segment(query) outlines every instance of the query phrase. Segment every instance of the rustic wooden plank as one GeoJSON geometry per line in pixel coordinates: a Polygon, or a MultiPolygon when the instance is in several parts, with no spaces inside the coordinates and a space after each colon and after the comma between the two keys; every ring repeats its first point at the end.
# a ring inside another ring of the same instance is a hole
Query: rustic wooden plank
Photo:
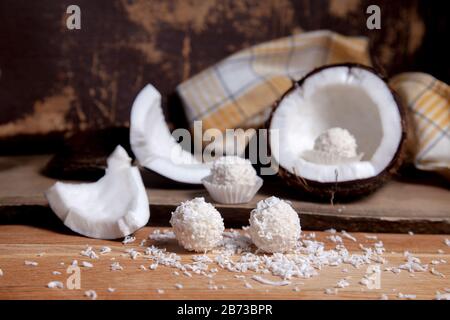
{"type": "MultiPolygon", "coordinates": [[[[85,299],[84,291],[92,289],[97,292],[99,299],[288,299],[379,299],[383,293],[388,295],[390,299],[396,299],[399,292],[406,294],[416,294],[418,299],[434,299],[436,290],[442,292],[449,287],[450,267],[448,263],[437,265],[436,269],[447,277],[442,278],[427,272],[411,274],[405,271],[397,275],[383,270],[381,277],[381,289],[370,290],[358,283],[366,271],[366,266],[359,269],[346,265],[338,267],[326,267],[319,271],[319,275],[309,279],[293,278],[291,286],[275,287],[261,284],[250,279],[252,273],[245,273],[246,279],[254,288],[250,289],[245,287],[244,280],[237,279],[233,273],[220,269],[213,280],[216,285],[225,285],[224,289],[208,290],[209,279],[200,275],[195,275],[191,278],[182,275],[176,276],[171,268],[160,266],[155,270],[142,271],[138,268],[142,264],[148,267],[150,261],[141,256],[135,260],[122,256],[126,248],[134,248],[142,253],[144,247],[139,247],[140,241],[147,238],[155,228],[147,226],[136,233],[137,240],[133,244],[124,245],[118,241],[109,241],[90,239],[79,236],[60,228],[49,229],[30,226],[0,225],[0,267],[5,275],[0,277],[0,299],[85,299]],[[81,290],[51,289],[46,287],[47,282],[57,280],[65,283],[67,278],[66,269],[73,259],[92,262],[95,266],[91,269],[81,268],[81,290]],[[113,252],[96,260],[90,260],[79,255],[88,243],[97,251],[103,245],[111,247],[113,252]],[[337,281],[349,275],[350,286],[340,290],[337,295],[325,295],[323,289],[335,287],[337,281]],[[109,271],[112,257],[125,268],[121,271],[109,271]],[[40,265],[33,267],[24,265],[25,260],[37,261],[40,265]],[[184,285],[181,290],[175,288],[176,282],[184,285]],[[112,294],[106,290],[110,287],[117,289],[112,294]],[[60,271],[62,275],[52,275],[52,271],[60,271]],[[158,294],[157,289],[164,289],[164,294],[158,294]],[[344,267],[348,269],[349,273],[341,272],[344,267]],[[295,286],[299,288],[299,292],[292,291],[295,286]]],[[[408,250],[421,259],[423,264],[440,258],[450,262],[450,248],[444,244],[445,235],[426,235],[370,234],[383,241],[386,251],[385,257],[388,261],[388,265],[397,265],[404,261],[403,251],[408,250]]],[[[365,234],[355,233],[358,243],[344,238],[345,246],[352,252],[360,253],[358,242],[367,246],[374,241],[366,238],[365,234]]],[[[172,240],[164,245],[168,251],[177,253],[185,263],[191,260],[192,254],[185,251],[172,240]]],[[[326,239],[327,233],[316,232],[317,241],[324,241],[328,249],[335,245],[326,239]]],[[[155,244],[162,248],[161,244],[148,240],[146,245],[155,244]]],[[[276,280],[280,279],[270,276],[264,277],[276,280]]]]}
{"type": "MultiPolygon", "coordinates": [[[[353,231],[405,232],[410,231],[426,233],[450,233],[450,192],[445,186],[417,181],[410,182],[392,181],[370,196],[351,203],[333,204],[312,202],[291,190],[283,184],[275,181],[269,181],[250,203],[245,204],[233,205],[214,204],[223,215],[228,226],[241,226],[247,224],[250,212],[255,206],[257,201],[272,195],[276,195],[290,200],[300,215],[304,226],[309,229],[320,230],[328,229],[332,226],[353,231]]],[[[53,184],[56,180],[44,176],[40,173],[50,156],[20,156],[18,157],[0,157],[0,220],[22,215],[28,220],[34,212],[47,217],[52,215],[47,206],[47,202],[43,194],[45,190],[53,184]],[[28,210],[26,206],[43,207],[36,210],[28,210]]],[[[145,184],[154,186],[147,189],[151,205],[151,223],[167,224],[171,213],[180,202],[196,197],[203,196],[212,202],[204,188],[169,189],[158,188],[154,180],[154,176],[146,171],[142,171],[145,184]]]]}

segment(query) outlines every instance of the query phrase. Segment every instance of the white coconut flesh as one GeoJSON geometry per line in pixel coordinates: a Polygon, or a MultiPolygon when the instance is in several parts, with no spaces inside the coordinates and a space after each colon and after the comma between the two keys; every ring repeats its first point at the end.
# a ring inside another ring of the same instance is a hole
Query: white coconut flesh
{"type": "Polygon", "coordinates": [[[95,183],[88,183],[76,184],[57,182],[46,192],[46,196],[52,209],[68,228],[87,237],[105,239],[115,239],[129,235],[147,224],[150,216],[148,197],[138,168],[131,166],[131,159],[122,147],[118,146],[107,160],[108,167],[104,176],[95,183]]]}
{"type": "Polygon", "coordinates": [[[306,179],[323,183],[349,181],[374,177],[383,171],[389,164],[397,152],[402,138],[402,125],[400,111],[391,90],[381,78],[366,69],[356,67],[338,66],[325,68],[304,79],[303,84],[289,92],[281,101],[273,114],[270,126],[271,130],[278,130],[278,134],[270,134],[271,151],[275,161],[288,172],[306,179]],[[311,160],[311,150],[321,151],[314,148],[317,138],[331,128],[341,128],[351,133],[356,141],[358,153],[348,158],[340,158],[336,161],[314,161],[314,154],[311,160]]]}
{"type": "Polygon", "coordinates": [[[193,155],[182,148],[171,134],[165,120],[161,106],[161,94],[151,85],[149,84],[143,88],[137,96],[132,106],[130,126],[130,139],[131,147],[137,159],[142,166],[170,179],[183,183],[197,184],[201,184],[201,180],[210,173],[210,165],[198,161],[193,155]]]}

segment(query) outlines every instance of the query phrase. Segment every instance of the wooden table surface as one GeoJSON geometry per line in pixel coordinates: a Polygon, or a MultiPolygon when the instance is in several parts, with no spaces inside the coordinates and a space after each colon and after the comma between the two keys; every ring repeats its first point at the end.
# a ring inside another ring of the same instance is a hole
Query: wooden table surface
{"type": "MultiPolygon", "coordinates": [[[[4,274],[0,278],[0,299],[88,299],[83,295],[88,290],[95,290],[99,299],[379,299],[383,293],[391,299],[398,299],[398,293],[417,295],[417,299],[434,299],[437,291],[444,292],[450,288],[450,247],[443,242],[450,236],[439,235],[375,234],[383,242],[387,252],[383,255],[387,261],[386,266],[397,266],[405,260],[403,254],[406,249],[427,264],[434,260],[447,261],[433,267],[445,277],[433,274],[429,271],[412,273],[403,270],[399,275],[388,271],[381,271],[381,289],[370,289],[359,283],[366,271],[367,265],[357,269],[350,265],[323,268],[318,275],[308,279],[292,278],[292,284],[282,287],[262,284],[251,279],[252,272],[244,273],[247,279],[237,279],[234,273],[220,269],[212,280],[220,289],[214,290],[209,289],[210,279],[202,275],[185,276],[181,271],[179,276],[174,274],[175,269],[160,266],[155,270],[140,270],[140,265],[149,266],[150,262],[144,255],[132,260],[128,255],[124,257],[124,250],[131,248],[143,253],[144,248],[139,245],[156,227],[145,227],[136,233],[136,241],[126,245],[119,241],[109,241],[90,239],[75,234],[60,226],[42,228],[34,226],[16,225],[0,225],[0,266],[4,274]],[[81,290],[75,290],[46,288],[49,281],[61,281],[65,285],[68,275],[66,269],[74,259],[91,262],[94,268],[81,268],[81,290]],[[86,245],[92,246],[97,253],[100,247],[105,245],[112,248],[112,252],[95,260],[79,255],[86,245]],[[347,277],[350,286],[339,290],[336,295],[324,294],[325,288],[333,288],[339,280],[347,277]],[[110,266],[114,259],[125,268],[120,271],[111,271],[110,266]],[[39,262],[37,266],[24,265],[26,260],[39,262]],[[178,282],[184,287],[178,290],[175,286],[178,282]],[[62,275],[53,275],[52,271],[59,271],[62,275]],[[108,292],[107,288],[116,288],[115,292],[108,292]],[[245,282],[249,283],[253,288],[246,288],[245,282]],[[344,268],[348,269],[349,273],[342,273],[344,268]],[[296,286],[300,291],[293,291],[296,286]]],[[[344,245],[352,252],[361,252],[359,244],[367,246],[375,242],[362,233],[352,233],[357,242],[344,238],[344,245]]],[[[154,244],[159,247],[166,247],[168,251],[180,254],[184,263],[191,260],[192,254],[181,249],[173,239],[164,245],[148,239],[145,246],[154,244]]],[[[325,242],[327,249],[332,248],[336,245],[325,237],[331,234],[324,232],[316,232],[316,240],[325,242]]],[[[270,275],[264,275],[268,279],[281,280],[270,275]]]]}

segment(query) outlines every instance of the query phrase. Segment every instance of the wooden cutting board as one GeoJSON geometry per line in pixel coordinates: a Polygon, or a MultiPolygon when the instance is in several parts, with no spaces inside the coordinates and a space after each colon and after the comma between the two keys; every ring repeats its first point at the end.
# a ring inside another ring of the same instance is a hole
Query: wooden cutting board
{"type": "MultiPolygon", "coordinates": [[[[261,284],[251,277],[256,274],[250,271],[237,274],[220,268],[212,279],[204,276],[193,274],[191,278],[179,270],[160,265],[154,270],[147,269],[152,262],[142,254],[133,261],[124,251],[133,248],[143,254],[146,246],[155,245],[177,254],[184,263],[192,262],[193,254],[184,250],[173,240],[161,243],[148,239],[148,235],[154,231],[155,227],[146,227],[135,233],[136,241],[130,244],[124,245],[119,241],[89,239],[69,232],[64,228],[40,228],[33,226],[0,225],[0,268],[4,271],[0,278],[0,299],[87,299],[83,293],[88,290],[95,290],[99,299],[236,299],[240,300],[253,299],[379,299],[383,293],[390,299],[399,299],[399,293],[416,295],[416,299],[434,299],[437,291],[442,293],[449,289],[450,263],[442,263],[433,266],[442,276],[433,274],[429,271],[410,273],[404,270],[397,274],[390,271],[384,271],[384,267],[401,265],[405,260],[403,253],[406,249],[427,264],[434,260],[450,261],[450,247],[445,245],[444,239],[449,236],[439,235],[370,234],[378,240],[368,239],[365,234],[352,233],[357,242],[344,238],[344,244],[351,253],[361,254],[360,244],[370,248],[377,241],[382,241],[386,250],[384,256],[387,261],[386,265],[381,265],[380,289],[370,289],[359,282],[367,271],[367,266],[356,268],[347,264],[339,266],[324,266],[317,275],[307,279],[294,277],[287,286],[276,286],[261,284]],[[92,262],[93,268],[81,268],[80,289],[69,290],[66,285],[67,268],[75,258],[80,265],[84,261],[92,262]],[[98,253],[101,246],[110,246],[112,252],[97,259],[89,259],[79,254],[88,244],[98,253]],[[326,288],[334,288],[339,280],[347,278],[350,286],[338,290],[337,294],[325,294],[326,288]],[[47,284],[51,281],[61,281],[64,285],[64,289],[48,289],[47,284]],[[110,264],[118,261],[124,270],[110,271],[110,264]],[[37,266],[25,266],[25,260],[38,262],[37,266]],[[146,242],[144,247],[138,246],[145,238],[146,242]],[[218,289],[211,289],[210,284],[217,285],[218,289]],[[175,284],[182,284],[181,290],[176,288],[175,284]],[[109,292],[107,288],[115,288],[115,292],[109,292]],[[140,269],[141,264],[145,266],[146,270],[140,269]],[[54,270],[61,274],[53,274],[54,270]]],[[[328,239],[329,233],[315,232],[316,240],[325,243],[327,250],[337,246],[328,239]]],[[[281,281],[279,277],[264,273],[263,278],[275,281],[281,281]]]]}
{"type": "MultiPolygon", "coordinates": [[[[257,201],[273,195],[290,200],[295,209],[299,212],[303,229],[322,230],[332,228],[353,231],[378,232],[404,232],[413,231],[417,233],[450,233],[450,190],[443,183],[422,179],[407,181],[391,181],[372,195],[354,202],[342,204],[315,203],[299,196],[287,186],[276,181],[267,182],[259,193],[250,203],[239,205],[230,205],[214,204],[224,217],[227,227],[239,227],[247,224],[250,212],[255,206],[257,201]]],[[[54,217],[43,194],[56,180],[41,175],[41,171],[51,156],[41,156],[28,156],[0,157],[0,223],[27,222],[41,222],[54,217]]],[[[171,213],[180,202],[199,196],[203,196],[212,202],[204,188],[166,189],[159,187],[156,177],[146,171],[142,171],[143,177],[146,184],[151,206],[151,224],[167,225],[171,213]]]]}

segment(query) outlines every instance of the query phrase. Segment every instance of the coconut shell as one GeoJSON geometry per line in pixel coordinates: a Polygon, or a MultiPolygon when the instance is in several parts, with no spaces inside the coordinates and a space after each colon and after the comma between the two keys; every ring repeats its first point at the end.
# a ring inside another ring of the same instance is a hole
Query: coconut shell
{"type": "MultiPolygon", "coordinates": [[[[266,124],[266,128],[269,129],[271,122],[273,116],[284,97],[297,88],[301,87],[306,79],[310,76],[321,71],[326,68],[342,66],[352,68],[352,67],[361,68],[373,73],[382,79],[391,91],[393,95],[401,117],[402,135],[398,149],[391,161],[385,169],[376,176],[369,178],[342,182],[324,183],[306,179],[300,176],[294,174],[279,165],[278,175],[284,182],[316,200],[333,203],[335,201],[349,201],[370,194],[389,180],[397,173],[403,162],[406,157],[408,138],[408,131],[409,123],[406,108],[402,103],[397,94],[389,85],[385,77],[380,74],[373,68],[358,64],[348,63],[346,64],[338,64],[328,65],[317,68],[310,72],[297,82],[293,82],[292,87],[285,92],[283,96],[274,103],[271,114],[266,124]]],[[[270,153],[270,140],[269,138],[268,147],[270,153]]]]}

